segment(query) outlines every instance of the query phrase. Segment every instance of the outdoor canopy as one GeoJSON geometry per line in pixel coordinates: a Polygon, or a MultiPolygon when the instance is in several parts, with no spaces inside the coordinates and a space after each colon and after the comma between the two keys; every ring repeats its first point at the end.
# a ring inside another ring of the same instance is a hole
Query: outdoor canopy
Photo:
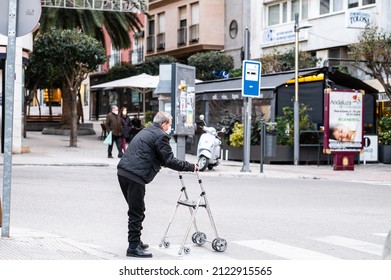
{"type": "Polygon", "coordinates": [[[156,88],[159,82],[159,76],[154,76],[143,73],[142,74],[130,77],[112,81],[105,83],[99,84],[91,87],[92,90],[96,89],[117,88],[130,88],[139,92],[143,94],[143,111],[145,114],[145,94],[150,91],[156,88]]]}

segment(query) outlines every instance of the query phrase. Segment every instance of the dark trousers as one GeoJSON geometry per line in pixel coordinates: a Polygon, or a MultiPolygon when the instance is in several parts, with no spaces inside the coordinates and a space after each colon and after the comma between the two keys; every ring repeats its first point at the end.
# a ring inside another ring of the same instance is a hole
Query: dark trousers
{"type": "Polygon", "coordinates": [[[123,154],[122,149],[121,136],[114,136],[113,134],[112,139],[112,144],[110,145],[108,145],[108,156],[112,156],[112,152],[114,141],[116,145],[118,150],[118,156],[120,156],[120,158],[123,154]]]}
{"type": "Polygon", "coordinates": [[[128,238],[129,246],[134,248],[136,246],[140,243],[140,239],[142,227],[142,223],[145,217],[145,205],[144,201],[145,193],[145,185],[135,182],[127,178],[122,176],[118,176],[118,180],[123,194],[128,205],[128,238]]]}

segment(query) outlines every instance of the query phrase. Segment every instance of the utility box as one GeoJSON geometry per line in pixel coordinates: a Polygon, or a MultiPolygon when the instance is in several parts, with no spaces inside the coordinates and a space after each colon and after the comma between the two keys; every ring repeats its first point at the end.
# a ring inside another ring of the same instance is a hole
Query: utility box
{"type": "Polygon", "coordinates": [[[159,67],[159,84],[155,91],[155,94],[159,94],[159,110],[169,112],[173,117],[173,122],[172,126],[174,130],[173,134],[186,136],[190,135],[194,135],[195,131],[195,67],[185,65],[177,63],[172,64],[161,64],[159,67]]]}
{"type": "Polygon", "coordinates": [[[185,160],[186,138],[188,136],[194,136],[196,127],[195,120],[195,67],[185,65],[177,63],[171,64],[163,64],[159,65],[159,83],[154,93],[159,95],[159,110],[167,112],[173,116],[172,127],[174,130],[171,134],[175,135],[176,141],[176,157],[182,160],[185,160]]]}

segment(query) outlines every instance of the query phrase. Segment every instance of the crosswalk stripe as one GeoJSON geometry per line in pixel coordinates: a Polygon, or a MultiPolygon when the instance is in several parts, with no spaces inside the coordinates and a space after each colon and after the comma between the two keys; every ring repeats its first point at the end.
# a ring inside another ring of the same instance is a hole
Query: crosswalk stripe
{"type": "Polygon", "coordinates": [[[348,248],[351,249],[375,255],[380,256],[382,255],[382,251],[383,249],[381,245],[376,244],[358,240],[339,236],[328,236],[324,237],[320,237],[316,238],[316,240],[330,244],[348,248]]]}
{"type": "Polygon", "coordinates": [[[169,248],[164,248],[157,246],[152,246],[153,249],[168,255],[176,257],[183,257],[187,260],[197,259],[210,260],[216,259],[221,260],[230,260],[234,259],[229,257],[223,252],[218,252],[212,250],[214,249],[204,248],[204,247],[208,245],[203,246],[193,245],[187,245],[188,248],[190,248],[190,253],[186,255],[183,251],[181,256],[178,254],[180,247],[180,245],[175,245],[171,244],[169,248]]]}
{"type": "Polygon", "coordinates": [[[386,237],[388,233],[373,233],[373,235],[382,237],[386,237]]]}
{"type": "Polygon", "coordinates": [[[294,260],[336,260],[340,258],[335,257],[325,254],[320,253],[310,250],[288,245],[269,240],[245,240],[243,241],[234,241],[234,243],[244,246],[273,255],[278,256],[285,259],[294,260]]]}

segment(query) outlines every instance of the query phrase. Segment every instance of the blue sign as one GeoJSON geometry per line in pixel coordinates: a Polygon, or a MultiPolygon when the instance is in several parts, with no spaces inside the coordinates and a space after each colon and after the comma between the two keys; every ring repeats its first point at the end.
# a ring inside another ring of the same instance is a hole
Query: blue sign
{"type": "Polygon", "coordinates": [[[261,85],[260,81],[261,77],[261,64],[260,62],[244,60],[243,62],[242,75],[242,96],[245,97],[259,97],[260,93],[260,89],[261,85]]]}

